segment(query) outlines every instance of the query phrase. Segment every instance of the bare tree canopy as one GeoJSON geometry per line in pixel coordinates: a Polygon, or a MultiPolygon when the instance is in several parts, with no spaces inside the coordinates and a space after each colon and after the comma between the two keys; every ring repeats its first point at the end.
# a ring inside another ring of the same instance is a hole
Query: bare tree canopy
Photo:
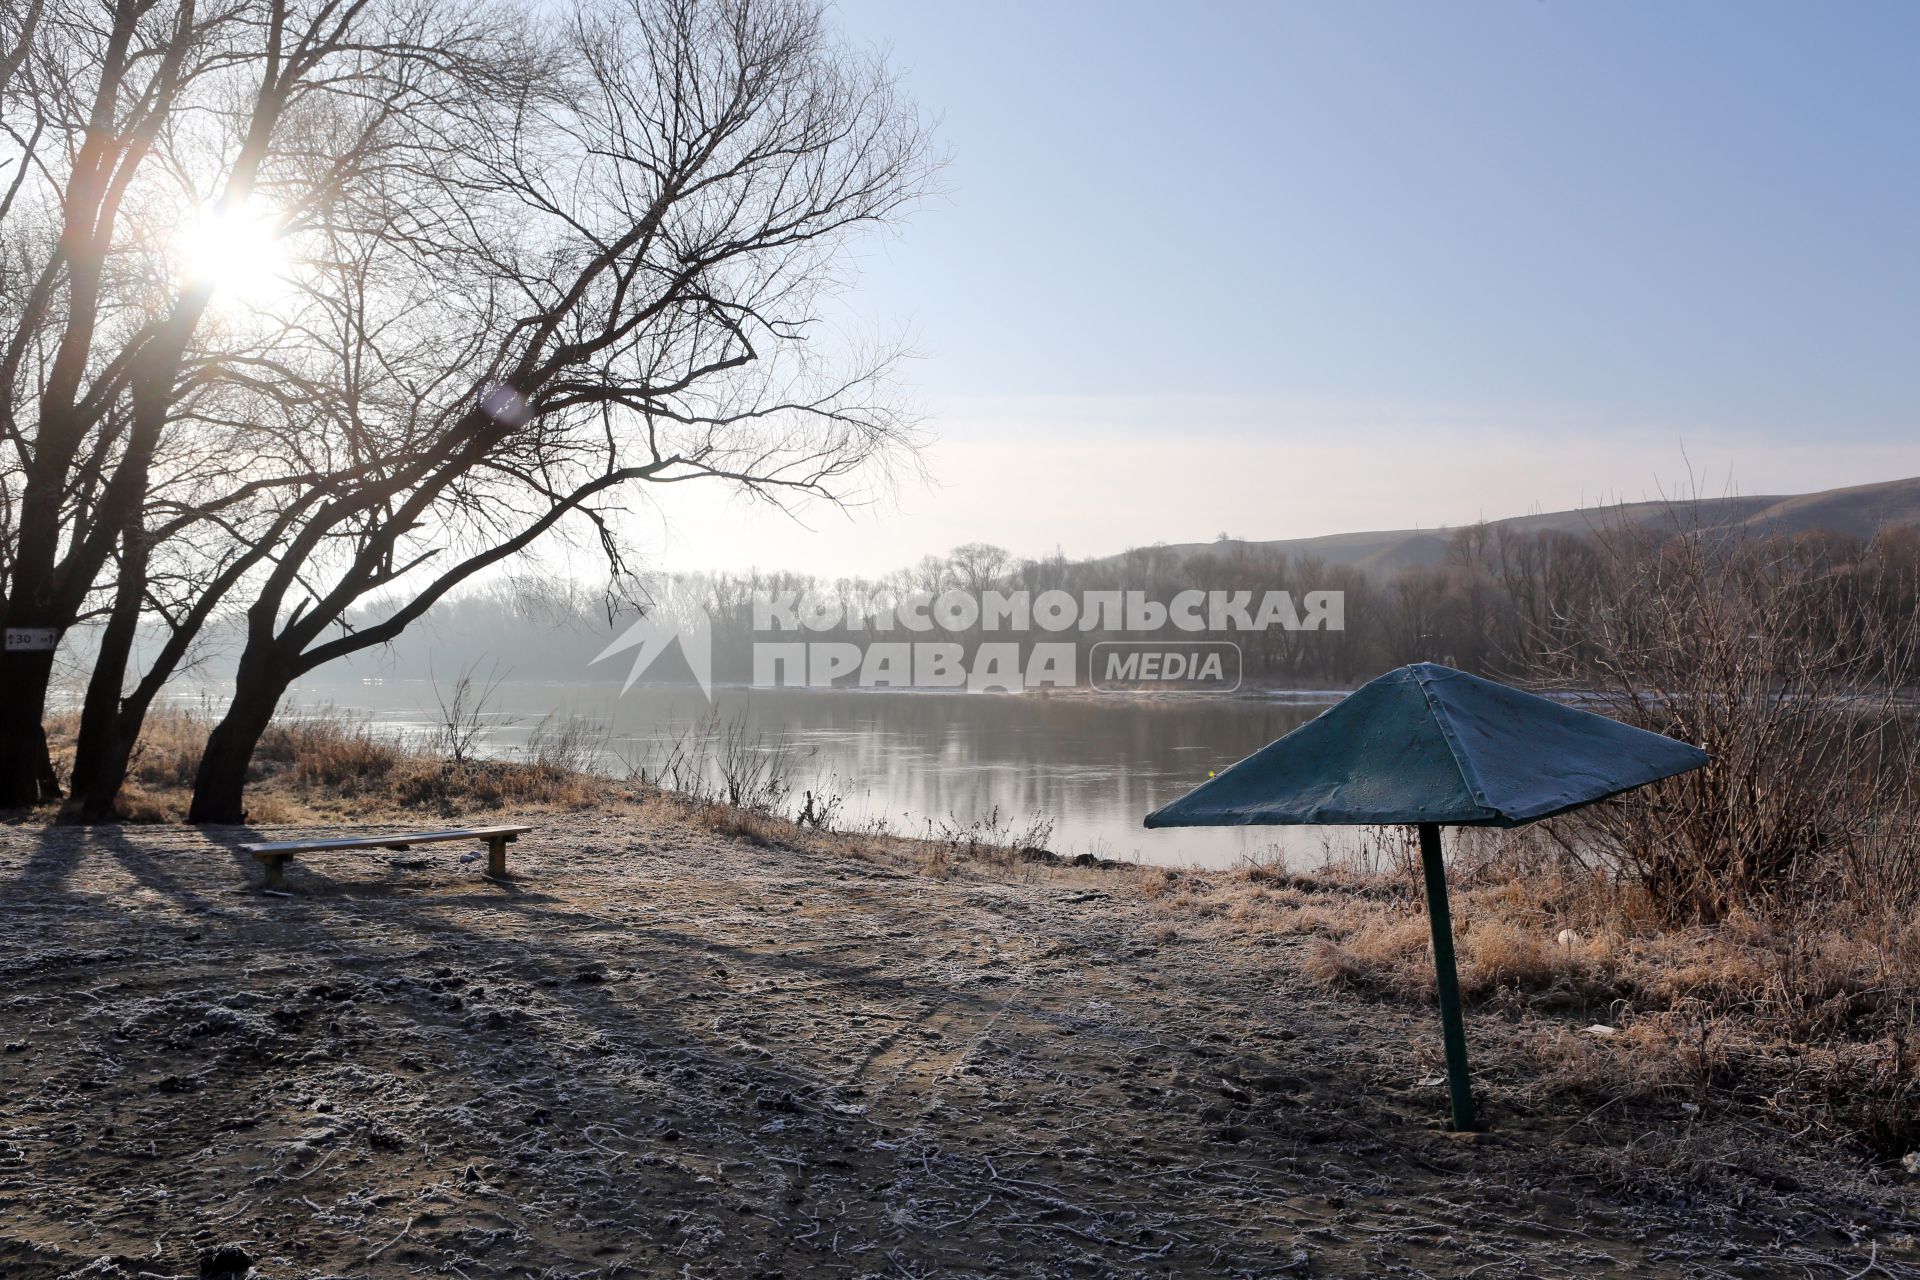
{"type": "MultiPolygon", "coordinates": [[[[881,64],[841,46],[808,0],[601,0],[551,12],[454,0],[227,0],[222,4],[45,0],[0,26],[6,200],[0,279],[5,365],[6,627],[62,630],[90,616],[106,619],[83,724],[76,784],[95,813],[110,805],[142,714],[205,624],[224,607],[244,608],[246,638],[234,704],[209,741],[193,816],[237,819],[246,758],[289,680],[330,659],[392,637],[452,587],[571,524],[595,539],[616,576],[629,555],[615,508],[630,485],[712,478],[759,495],[844,499],[911,451],[916,437],[888,379],[895,353],[841,339],[824,325],[821,301],[844,282],[852,239],[902,216],[934,173],[924,128],[881,64]],[[132,629],[159,619],[172,637],[143,673],[129,671],[132,629]],[[351,631],[348,611],[373,592],[398,603],[379,625],[351,631]]],[[[41,732],[51,653],[8,649],[0,669],[0,803],[26,803],[54,786],[41,732]]]]}

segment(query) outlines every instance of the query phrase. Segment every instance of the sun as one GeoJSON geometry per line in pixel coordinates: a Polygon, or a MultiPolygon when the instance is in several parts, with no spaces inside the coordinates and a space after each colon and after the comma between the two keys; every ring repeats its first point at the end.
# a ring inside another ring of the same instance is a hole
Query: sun
{"type": "Polygon", "coordinates": [[[263,306],[285,293],[289,282],[289,261],[282,235],[281,220],[268,211],[245,205],[229,209],[205,208],[184,225],[177,236],[177,260],[184,285],[210,289],[213,303],[222,308],[263,306]]]}

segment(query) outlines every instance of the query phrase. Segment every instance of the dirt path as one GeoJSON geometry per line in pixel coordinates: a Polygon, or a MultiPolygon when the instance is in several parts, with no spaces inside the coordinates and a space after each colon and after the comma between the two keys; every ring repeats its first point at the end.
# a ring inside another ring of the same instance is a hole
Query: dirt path
{"type": "Polygon", "coordinates": [[[878,862],[723,840],[655,808],[548,819],[514,851],[515,883],[491,885],[449,845],[408,854],[318,856],[290,870],[295,897],[268,897],[224,841],[181,829],[6,829],[0,836],[0,1275],[308,1276],[1539,1275],[1920,1276],[1914,1196],[1840,1153],[1803,1150],[1780,1132],[1622,1106],[1526,1103],[1511,1029],[1481,1017],[1469,1026],[1496,1129],[1476,1142],[1439,1132],[1430,1013],[1323,992],[1293,972],[1291,939],[1262,949],[1175,941],[1126,873],[1041,868],[1027,882],[925,877],[878,862]]]}

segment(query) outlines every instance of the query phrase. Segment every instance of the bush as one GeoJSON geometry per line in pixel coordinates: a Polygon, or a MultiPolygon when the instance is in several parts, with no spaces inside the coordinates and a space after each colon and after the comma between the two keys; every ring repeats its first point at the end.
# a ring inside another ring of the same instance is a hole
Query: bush
{"type": "Polygon", "coordinates": [[[1620,524],[1596,531],[1600,565],[1577,646],[1535,653],[1536,671],[1597,691],[1597,711],[1702,746],[1713,756],[1710,765],[1578,812],[1554,824],[1567,854],[1643,885],[1656,910],[1670,922],[1712,921],[1740,908],[1780,916],[1819,901],[1920,901],[1920,809],[1915,788],[1915,719],[1901,686],[1916,657],[1916,618],[1884,603],[1912,595],[1852,563],[1836,564],[1821,537],[1779,538],[1750,531],[1698,528],[1676,507],[1669,527],[1620,524]]]}

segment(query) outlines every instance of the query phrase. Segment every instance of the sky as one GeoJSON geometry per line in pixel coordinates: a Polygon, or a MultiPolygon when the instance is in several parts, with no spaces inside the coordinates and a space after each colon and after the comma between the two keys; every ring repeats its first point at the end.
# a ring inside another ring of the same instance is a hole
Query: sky
{"type": "Polygon", "coordinates": [[[817,508],[798,519],[681,485],[642,521],[662,565],[876,573],[975,540],[1027,554],[1099,555],[1147,543],[1443,525],[1688,490],[1786,493],[1920,475],[1920,4],[1588,3],[1534,0],[1184,4],[837,1],[832,12],[849,42],[884,51],[949,155],[943,191],[894,233],[862,245],[838,318],[848,329],[904,338],[919,355],[902,372],[932,440],[917,478],[846,512],[817,508]]]}

